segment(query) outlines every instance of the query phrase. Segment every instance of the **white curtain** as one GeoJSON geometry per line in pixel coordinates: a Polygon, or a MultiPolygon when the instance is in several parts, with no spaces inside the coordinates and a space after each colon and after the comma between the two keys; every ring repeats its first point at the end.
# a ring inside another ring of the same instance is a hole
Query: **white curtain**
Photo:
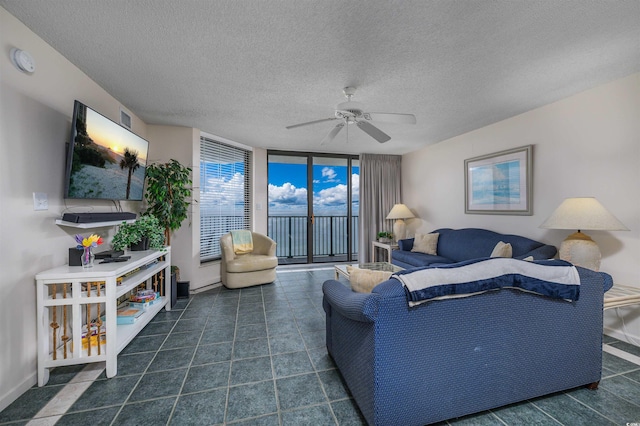
{"type": "Polygon", "coordinates": [[[394,205],[401,202],[401,156],[394,155],[360,154],[360,191],[359,198],[360,206],[359,210],[360,220],[359,263],[371,262],[371,242],[375,240],[379,231],[392,231],[394,221],[385,219],[394,205]]]}

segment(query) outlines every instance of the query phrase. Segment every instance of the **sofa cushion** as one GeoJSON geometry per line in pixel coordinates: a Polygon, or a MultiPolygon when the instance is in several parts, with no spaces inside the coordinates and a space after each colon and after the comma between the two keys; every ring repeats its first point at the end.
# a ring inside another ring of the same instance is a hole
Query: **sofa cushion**
{"type": "Polygon", "coordinates": [[[416,234],[414,240],[413,246],[411,250],[413,252],[418,252],[427,254],[432,255],[437,255],[437,248],[439,233],[431,233],[429,234],[416,234]]]}
{"type": "Polygon", "coordinates": [[[388,280],[392,273],[389,271],[381,271],[362,269],[348,265],[346,268],[349,275],[349,280],[353,291],[363,293],[370,293],[375,286],[384,281],[388,280]]]}
{"type": "Polygon", "coordinates": [[[435,264],[448,264],[453,263],[453,261],[444,257],[436,255],[430,255],[422,253],[400,250],[394,250],[392,253],[392,259],[413,266],[423,266],[435,264]]]}
{"type": "Polygon", "coordinates": [[[264,255],[252,254],[238,255],[235,259],[226,261],[226,268],[227,272],[233,273],[257,271],[274,268],[278,266],[278,261],[277,257],[264,255]]]}
{"type": "Polygon", "coordinates": [[[501,241],[496,244],[496,245],[490,255],[490,257],[498,257],[511,258],[512,256],[512,247],[510,243],[505,243],[501,241]]]}

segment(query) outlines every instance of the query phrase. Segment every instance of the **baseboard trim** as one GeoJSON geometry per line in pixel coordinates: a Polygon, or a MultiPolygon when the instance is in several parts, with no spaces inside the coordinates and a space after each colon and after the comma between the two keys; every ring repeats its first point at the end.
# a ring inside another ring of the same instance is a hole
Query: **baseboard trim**
{"type": "Polygon", "coordinates": [[[223,285],[219,282],[217,283],[210,284],[203,286],[199,287],[195,289],[190,290],[190,294],[196,294],[213,289],[221,286],[223,285]]]}
{"type": "Polygon", "coordinates": [[[604,327],[604,334],[613,337],[617,339],[628,343],[635,346],[640,346],[640,336],[637,336],[629,334],[614,328],[604,327]]]}
{"type": "Polygon", "coordinates": [[[37,372],[34,372],[26,378],[23,382],[11,389],[6,393],[0,397],[0,412],[6,408],[23,394],[29,389],[37,383],[37,372]]]}

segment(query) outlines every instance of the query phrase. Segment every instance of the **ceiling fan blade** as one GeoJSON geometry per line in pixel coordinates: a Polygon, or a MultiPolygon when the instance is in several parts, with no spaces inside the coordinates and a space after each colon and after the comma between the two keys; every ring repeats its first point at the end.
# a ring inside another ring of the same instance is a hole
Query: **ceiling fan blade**
{"type": "Polygon", "coordinates": [[[411,114],[391,113],[363,113],[364,117],[368,120],[392,123],[405,124],[416,124],[416,119],[415,115],[411,114]]]}
{"type": "Polygon", "coordinates": [[[357,126],[366,133],[375,139],[380,143],[384,143],[390,140],[391,138],[390,136],[383,132],[379,129],[371,124],[365,121],[358,121],[357,126]]]}
{"type": "Polygon", "coordinates": [[[287,126],[286,129],[291,129],[303,126],[314,124],[322,122],[336,120],[337,118],[335,117],[331,117],[333,118],[322,119],[308,122],[287,126]]]}
{"type": "Polygon", "coordinates": [[[326,143],[331,142],[345,125],[345,123],[341,122],[332,129],[325,137],[321,142],[320,145],[324,145],[326,143]]]}

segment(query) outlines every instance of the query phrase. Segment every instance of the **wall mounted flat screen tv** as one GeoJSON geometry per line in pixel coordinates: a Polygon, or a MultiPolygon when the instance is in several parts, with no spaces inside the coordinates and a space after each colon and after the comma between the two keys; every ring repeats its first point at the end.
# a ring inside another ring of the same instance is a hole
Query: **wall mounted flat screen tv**
{"type": "Polygon", "coordinates": [[[126,128],[109,119],[78,101],[75,101],[70,140],[67,155],[65,190],[64,198],[80,199],[132,200],[142,201],[149,142],[138,136],[126,128]]]}

